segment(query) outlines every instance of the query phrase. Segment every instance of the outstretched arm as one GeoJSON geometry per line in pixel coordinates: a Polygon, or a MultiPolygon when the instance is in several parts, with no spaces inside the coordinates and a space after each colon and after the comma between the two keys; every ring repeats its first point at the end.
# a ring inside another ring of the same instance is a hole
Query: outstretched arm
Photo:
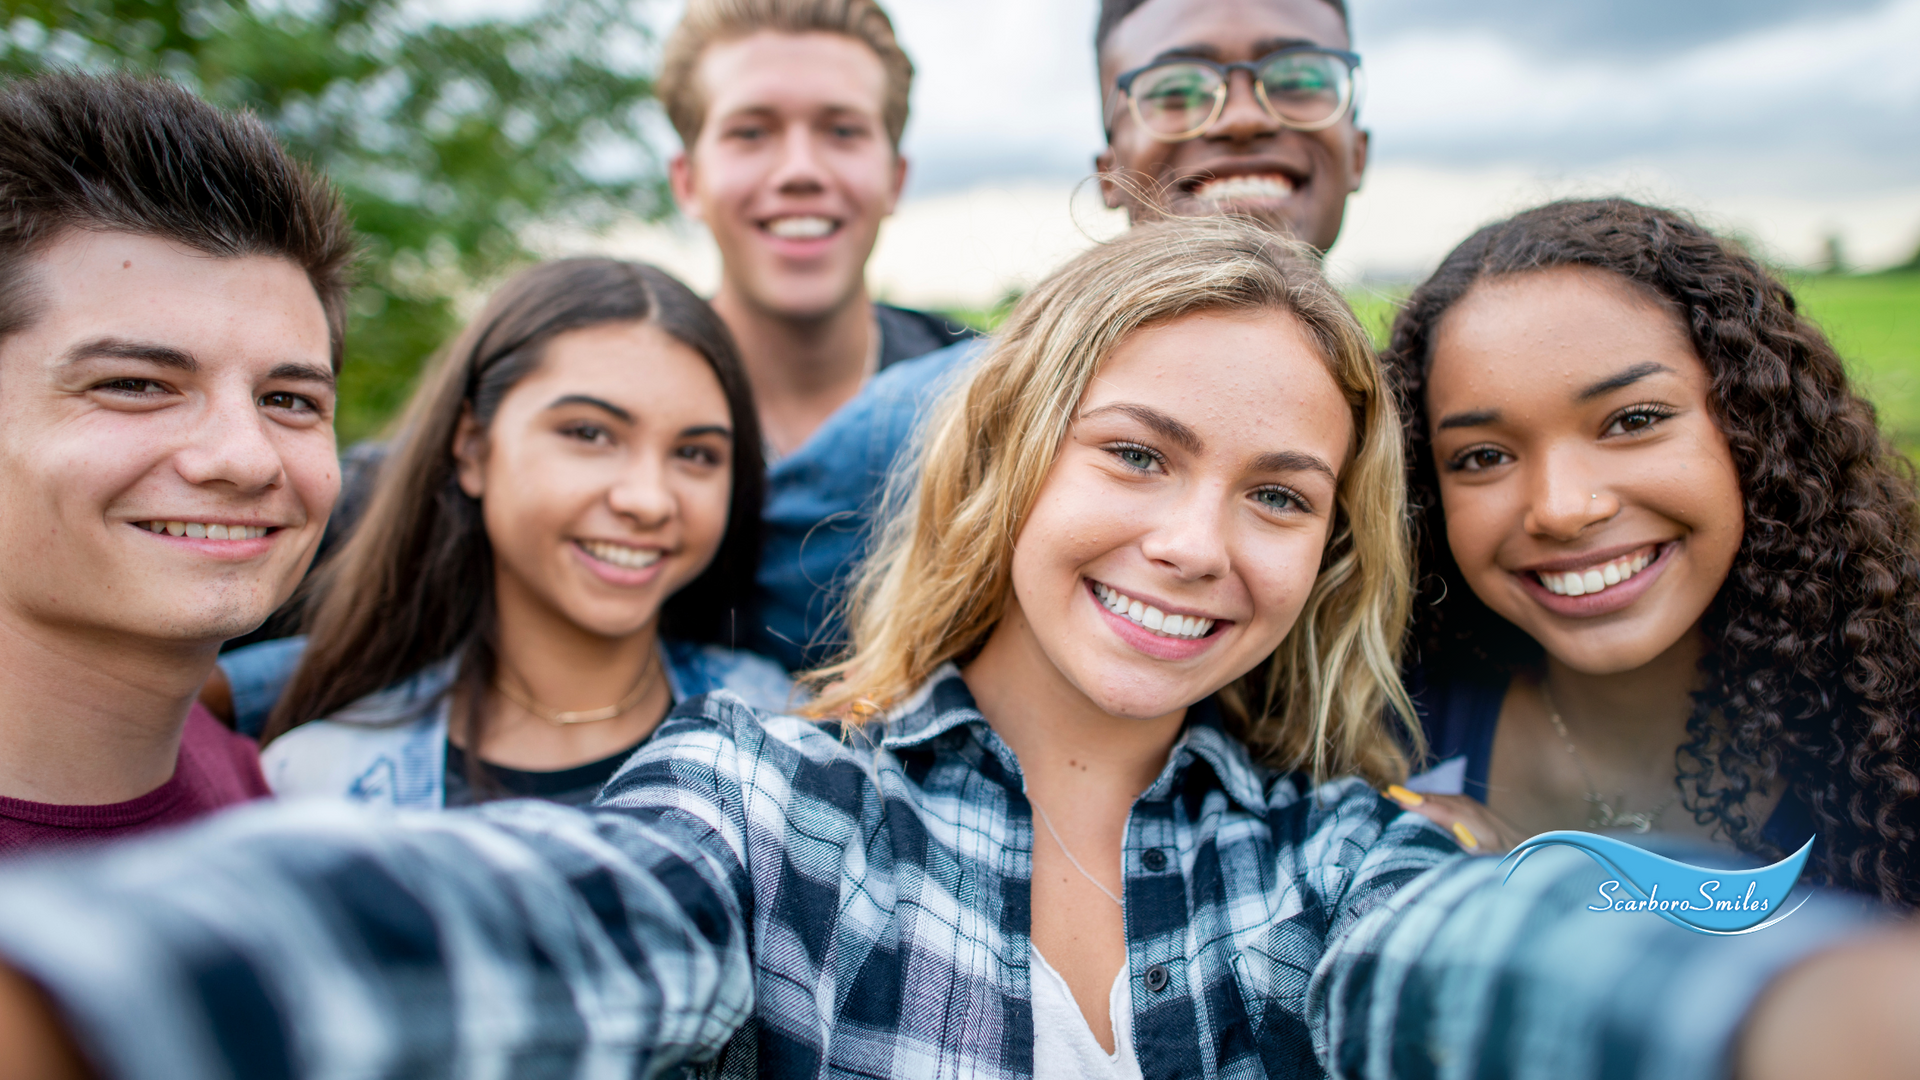
{"type": "Polygon", "coordinates": [[[1908,936],[1904,995],[1880,1000],[1859,980],[1877,954],[1858,945],[1879,926],[1859,905],[1819,897],[1779,923],[1743,937],[1715,937],[1688,932],[1647,913],[1588,911],[1601,878],[1585,857],[1564,852],[1554,860],[1540,856],[1503,885],[1494,859],[1468,860],[1431,872],[1352,925],[1326,952],[1310,994],[1310,1018],[1319,1050],[1332,1076],[1360,1078],[1455,1076],[1585,1078],[1726,1076],[1739,1059],[1757,1080],[1779,1075],[1840,1075],[1832,1069],[1779,1073],[1773,1046],[1783,1040],[1833,1056],[1907,1037],[1885,1026],[1899,1015],[1911,1031],[1920,974],[1920,947],[1908,936]],[[1824,1014],[1800,1014],[1798,1003],[1823,991],[1833,995],[1824,1014]]]}

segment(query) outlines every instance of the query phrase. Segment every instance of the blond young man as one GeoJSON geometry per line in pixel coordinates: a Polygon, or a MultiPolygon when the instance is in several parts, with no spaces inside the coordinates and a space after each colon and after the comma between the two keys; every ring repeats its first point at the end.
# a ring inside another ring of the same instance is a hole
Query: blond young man
{"type": "Polygon", "coordinates": [[[969,332],[935,315],[872,302],[863,275],[881,222],[896,206],[909,168],[899,151],[914,70],[882,8],[871,0],[694,0],[666,43],[658,93],[685,147],[669,164],[672,187],[682,210],[710,228],[722,256],[722,281],[713,303],[737,339],[768,444],[767,542],[758,595],[759,615],[742,642],[796,666],[826,658],[838,643],[829,619],[840,585],[865,546],[866,523],[884,476],[926,396],[956,357],[916,364],[901,363],[964,340],[969,332]]]}

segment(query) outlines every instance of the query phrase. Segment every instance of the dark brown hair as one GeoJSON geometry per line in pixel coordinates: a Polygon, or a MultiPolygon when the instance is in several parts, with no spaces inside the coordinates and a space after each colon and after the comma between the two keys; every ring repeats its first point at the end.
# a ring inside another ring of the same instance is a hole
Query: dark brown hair
{"type": "MultiPolygon", "coordinates": [[[[540,365],[546,345],[561,334],[610,322],[647,321],[699,353],[710,364],[728,401],[733,443],[729,520],[713,563],[662,607],[661,634],[681,639],[730,644],[755,579],[759,550],[763,464],[759,429],[747,382],[730,334],[711,308],[676,279],[651,266],[598,257],[549,262],[525,271],[499,289],[476,320],[453,342],[407,406],[363,520],[340,551],[314,578],[308,649],[263,733],[268,741],[304,723],[324,717],[459,652],[462,656],[460,677],[468,703],[484,702],[495,676],[498,654],[493,557],[480,502],[460,488],[452,445],[462,415],[470,411],[482,428],[489,425],[506,394],[540,365]]],[[[480,747],[484,716],[474,708],[465,719],[467,746],[480,747]]]]}
{"type": "Polygon", "coordinates": [[[1920,746],[1911,727],[1920,679],[1920,578],[1913,470],[1882,438],[1872,406],[1853,391],[1837,353],[1784,286],[1741,249],[1672,211],[1611,199],[1554,203],[1484,228],[1458,247],[1412,296],[1394,325],[1386,366],[1402,396],[1421,579],[1413,634],[1419,662],[1440,672],[1490,666],[1509,669],[1538,662],[1542,650],[1530,637],[1486,607],[1469,588],[1449,550],[1428,429],[1425,388],[1435,336],[1445,314],[1481,280],[1564,266],[1591,267],[1621,276],[1676,311],[1712,381],[1711,406],[1738,468],[1745,508],[1744,535],[1735,564],[1699,623],[1707,645],[1685,745],[1677,751],[1684,802],[1702,824],[1717,824],[1740,847],[1775,858],[1742,806],[1753,789],[1780,780],[1812,810],[1822,874],[1836,883],[1910,905],[1920,898],[1914,846],[1920,819],[1920,746]]]}
{"type": "Polygon", "coordinates": [[[26,328],[35,316],[28,261],[69,229],[112,230],[159,237],[220,257],[268,256],[286,259],[305,270],[327,315],[335,370],[342,362],[348,269],[355,254],[350,225],[335,190],[288,155],[264,125],[250,114],[221,111],[174,84],[155,79],[52,73],[0,85],[0,337],[26,328]]]}

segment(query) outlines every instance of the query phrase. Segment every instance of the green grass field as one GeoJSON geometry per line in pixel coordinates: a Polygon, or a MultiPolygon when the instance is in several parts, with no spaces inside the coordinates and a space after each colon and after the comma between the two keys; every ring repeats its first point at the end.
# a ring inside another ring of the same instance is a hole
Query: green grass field
{"type": "MultiPolygon", "coordinates": [[[[1865,275],[1817,275],[1789,276],[1787,281],[1806,313],[1822,327],[1845,360],[1850,373],[1877,408],[1882,427],[1905,453],[1920,460],[1920,270],[1905,269],[1865,275]]],[[[1347,294],[1363,324],[1383,343],[1403,291],[1360,288],[1347,294]]]]}

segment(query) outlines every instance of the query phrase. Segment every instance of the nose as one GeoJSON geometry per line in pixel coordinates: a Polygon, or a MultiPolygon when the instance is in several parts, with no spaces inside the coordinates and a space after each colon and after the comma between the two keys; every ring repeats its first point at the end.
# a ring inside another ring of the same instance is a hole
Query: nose
{"type": "Polygon", "coordinates": [[[1224,577],[1231,567],[1224,519],[1228,513],[1224,491],[1209,485],[1197,485],[1170,507],[1142,540],[1141,549],[1147,559],[1182,580],[1202,581],[1224,577]]]}
{"type": "Polygon", "coordinates": [[[1620,503],[1596,473],[1572,455],[1549,453],[1543,458],[1535,477],[1524,525],[1530,534],[1568,541],[1575,539],[1589,526],[1609,519],[1619,513],[1620,503]]]}
{"type": "Polygon", "coordinates": [[[1258,99],[1252,73],[1242,70],[1229,72],[1227,83],[1227,98],[1220,115],[1206,133],[1208,138],[1230,141],[1245,141],[1275,133],[1280,125],[1258,99]]]}
{"type": "Polygon", "coordinates": [[[244,493],[260,493],[285,483],[285,466],[278,447],[270,437],[265,426],[271,422],[261,415],[250,386],[218,389],[209,396],[208,405],[188,434],[187,443],[174,454],[175,469],[184,480],[196,486],[225,485],[244,493]]]}
{"type": "Polygon", "coordinates": [[[815,134],[809,124],[796,121],[787,126],[778,163],[771,179],[774,187],[783,194],[813,194],[825,188],[825,169],[819,157],[815,134]]]}
{"type": "Polygon", "coordinates": [[[655,454],[636,455],[607,493],[608,505],[613,512],[641,528],[656,528],[667,523],[676,515],[677,501],[668,482],[667,463],[655,454]]]}

